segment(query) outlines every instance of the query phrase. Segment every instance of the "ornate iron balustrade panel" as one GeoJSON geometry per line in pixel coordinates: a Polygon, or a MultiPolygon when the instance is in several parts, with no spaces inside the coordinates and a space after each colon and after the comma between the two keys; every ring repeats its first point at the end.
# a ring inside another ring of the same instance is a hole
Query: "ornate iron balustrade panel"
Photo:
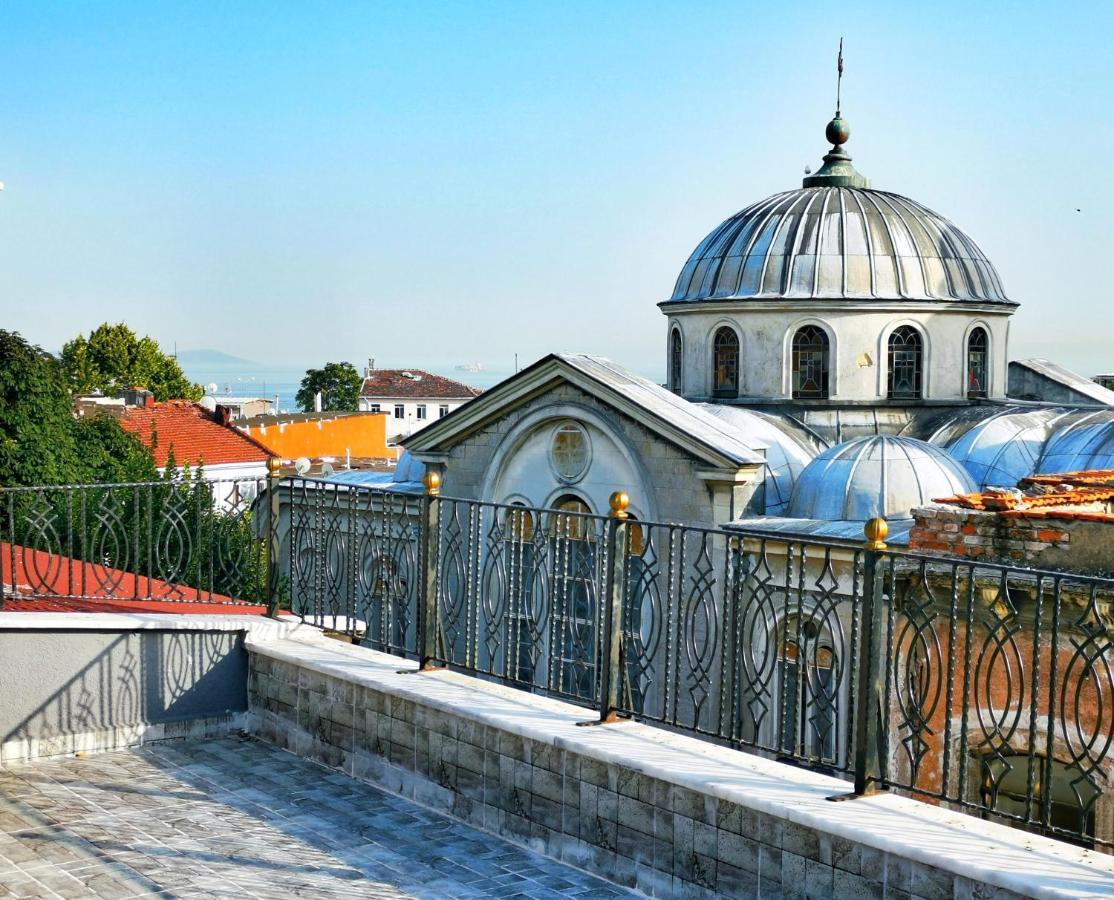
{"type": "Polygon", "coordinates": [[[860,587],[861,565],[855,552],[845,553],[845,564],[833,560],[833,548],[819,544],[742,538],[736,531],[636,522],[632,533],[623,616],[623,711],[632,716],[828,770],[847,772],[851,757],[851,726],[860,625],[855,598],[860,587]]]}
{"type": "Polygon", "coordinates": [[[267,554],[265,544],[265,479],[206,480],[195,476],[191,478],[127,484],[45,486],[0,488],[0,538],[3,567],[2,589],[5,601],[46,600],[215,602],[248,604],[265,602],[267,589],[267,554]]]}
{"type": "Polygon", "coordinates": [[[949,560],[907,553],[886,555],[885,594],[888,632],[881,783],[930,800],[1088,846],[1114,847],[1114,835],[1109,824],[1114,807],[1114,644],[1111,639],[1114,580],[949,560]]]}
{"type": "Polygon", "coordinates": [[[284,575],[290,583],[291,611],[310,624],[349,635],[375,649],[412,657],[416,652],[417,601],[421,574],[421,513],[423,500],[412,495],[312,479],[285,479],[279,487],[280,507],[285,503],[287,515],[278,517],[286,525],[289,553],[284,575]]]}
{"type": "Polygon", "coordinates": [[[582,703],[598,702],[601,628],[608,532],[606,518],[575,512],[445,498],[440,498],[438,511],[437,592],[439,661],[452,667],[582,703]]]}

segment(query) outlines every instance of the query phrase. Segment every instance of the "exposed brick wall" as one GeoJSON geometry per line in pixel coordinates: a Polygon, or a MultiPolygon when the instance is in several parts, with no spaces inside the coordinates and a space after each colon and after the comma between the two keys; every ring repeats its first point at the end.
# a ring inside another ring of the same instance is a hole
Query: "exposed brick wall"
{"type": "Polygon", "coordinates": [[[913,510],[915,524],[909,535],[910,549],[947,554],[952,556],[1010,561],[1031,561],[1051,548],[1061,548],[1071,542],[1070,523],[1066,521],[943,507],[926,507],[913,510]]]}

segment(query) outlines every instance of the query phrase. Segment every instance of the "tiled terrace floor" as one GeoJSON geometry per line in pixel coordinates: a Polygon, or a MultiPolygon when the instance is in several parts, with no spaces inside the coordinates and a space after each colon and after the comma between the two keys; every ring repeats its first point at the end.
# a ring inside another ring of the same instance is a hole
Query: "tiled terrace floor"
{"type": "Polygon", "coordinates": [[[0,897],[125,897],[155,895],[170,897],[297,897],[394,898],[505,897],[528,898],[633,896],[628,891],[254,740],[229,739],[173,742],[82,758],[42,762],[0,769],[0,897]]]}

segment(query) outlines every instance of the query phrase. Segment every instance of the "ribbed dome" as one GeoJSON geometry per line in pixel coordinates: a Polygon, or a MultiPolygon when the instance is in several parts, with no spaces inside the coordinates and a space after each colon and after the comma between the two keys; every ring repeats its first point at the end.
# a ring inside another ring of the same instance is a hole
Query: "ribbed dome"
{"type": "Polygon", "coordinates": [[[1102,410],[1078,416],[1058,427],[1049,439],[1040,457],[1036,471],[1042,474],[1051,474],[1100,469],[1114,468],[1114,410],[1102,410]]]}
{"type": "Polygon", "coordinates": [[[712,231],[697,247],[682,270],[671,300],[676,301],[751,299],[829,299],[970,301],[1013,304],[1006,296],[996,270],[973,240],[953,223],[916,202],[896,194],[866,188],[818,186],[776,194],[737,213],[712,231]]]}
{"type": "Polygon", "coordinates": [[[947,452],[967,470],[980,489],[991,487],[1013,487],[1023,478],[1036,472],[1040,456],[1054,422],[1063,412],[1054,408],[1028,411],[1010,410],[984,419],[948,445],[947,452]]]}
{"type": "Polygon", "coordinates": [[[929,503],[935,499],[977,490],[973,480],[961,466],[938,447],[912,438],[884,436],[868,436],[841,443],[819,454],[797,478],[789,504],[788,517],[827,520],[866,520],[880,515],[888,519],[909,519],[913,508],[929,503]]]}

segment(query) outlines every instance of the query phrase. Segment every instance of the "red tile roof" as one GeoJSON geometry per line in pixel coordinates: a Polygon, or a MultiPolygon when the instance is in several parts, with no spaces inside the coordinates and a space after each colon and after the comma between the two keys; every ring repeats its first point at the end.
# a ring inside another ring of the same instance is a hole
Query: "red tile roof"
{"type": "Polygon", "coordinates": [[[370,376],[365,377],[359,396],[369,398],[404,398],[469,399],[480,394],[481,390],[451,379],[425,371],[416,369],[375,369],[370,376]]]}
{"type": "Polygon", "coordinates": [[[4,612],[68,611],[73,612],[141,612],[211,614],[265,614],[266,606],[245,604],[226,596],[183,585],[174,585],[155,579],[22,546],[0,542],[0,581],[6,588],[4,612]],[[68,595],[84,588],[90,595],[79,599],[68,595]]]}
{"type": "Polygon", "coordinates": [[[219,424],[212,418],[210,413],[198,405],[184,401],[170,401],[147,407],[129,407],[121,423],[125,429],[135,434],[148,446],[152,446],[152,430],[156,441],[153,447],[156,465],[162,467],[166,465],[169,452],[172,447],[177,465],[219,464],[265,462],[270,456],[268,451],[239,431],[219,424]]]}

